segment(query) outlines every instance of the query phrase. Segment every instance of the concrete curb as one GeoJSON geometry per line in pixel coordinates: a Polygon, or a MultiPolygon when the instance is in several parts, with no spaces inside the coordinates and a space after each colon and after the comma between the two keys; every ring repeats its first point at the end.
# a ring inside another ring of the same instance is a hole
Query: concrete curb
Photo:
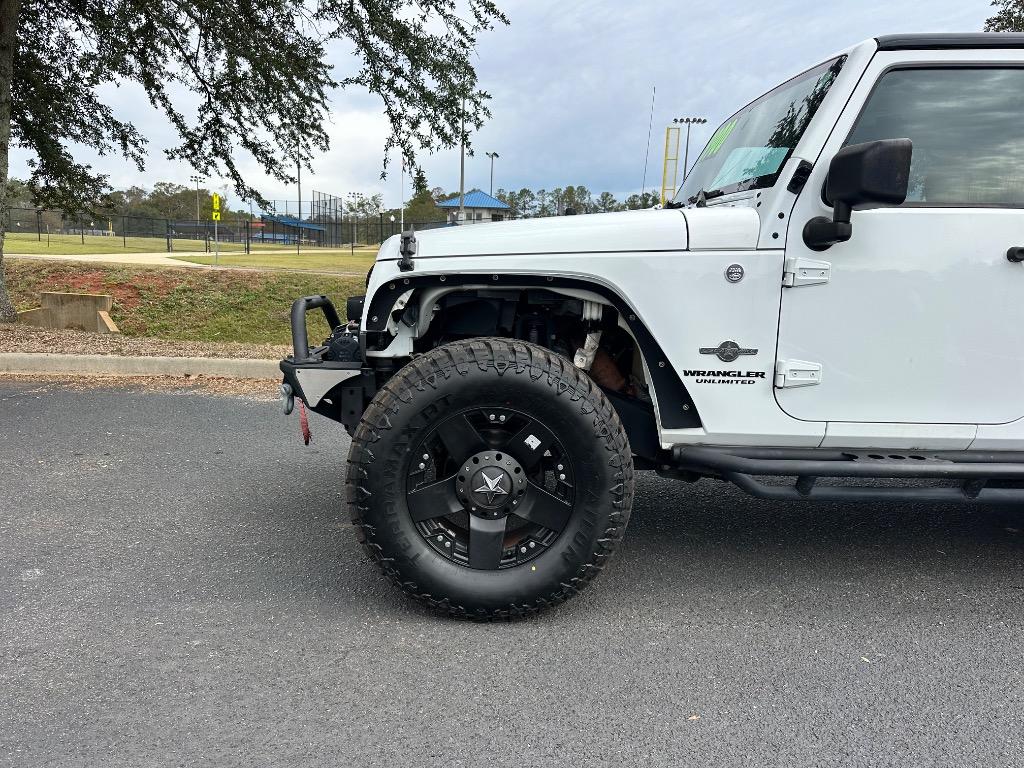
{"type": "Polygon", "coordinates": [[[140,376],[202,376],[244,379],[258,379],[279,378],[281,374],[278,361],[272,360],[225,358],[169,357],[136,357],[109,355],[85,355],[42,353],[0,353],[0,373],[12,373],[27,374],[35,373],[140,376]]]}

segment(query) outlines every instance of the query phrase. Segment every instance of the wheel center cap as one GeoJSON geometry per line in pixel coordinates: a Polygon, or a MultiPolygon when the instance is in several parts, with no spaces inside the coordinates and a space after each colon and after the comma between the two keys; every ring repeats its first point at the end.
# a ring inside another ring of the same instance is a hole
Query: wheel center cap
{"type": "Polygon", "coordinates": [[[471,457],[465,462],[463,472],[459,473],[456,490],[458,497],[469,512],[491,518],[511,512],[520,501],[525,489],[525,476],[520,465],[512,456],[502,452],[486,451],[471,457]]]}
{"type": "Polygon", "coordinates": [[[512,489],[509,474],[500,467],[493,466],[482,468],[472,476],[469,488],[470,496],[477,505],[489,508],[496,508],[505,504],[512,489]]]}

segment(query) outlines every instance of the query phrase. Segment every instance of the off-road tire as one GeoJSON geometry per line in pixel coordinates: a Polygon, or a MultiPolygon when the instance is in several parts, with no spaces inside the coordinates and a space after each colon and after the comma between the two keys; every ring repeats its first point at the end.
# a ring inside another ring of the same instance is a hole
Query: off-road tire
{"type": "Polygon", "coordinates": [[[370,404],[354,434],[348,462],[347,501],[361,544],[387,577],[412,598],[440,612],[457,617],[484,620],[530,615],[560,603],[583,589],[601,572],[622,538],[630,513],[633,491],[633,465],[628,440],[615,409],[594,382],[568,360],[544,348],[524,342],[498,338],[483,338],[446,344],[414,359],[387,382],[370,404]],[[489,572],[458,565],[439,554],[420,535],[408,511],[405,485],[410,466],[410,449],[445,416],[463,409],[495,404],[495,399],[548,424],[576,463],[574,498],[568,524],[550,547],[528,563],[489,572]]]}

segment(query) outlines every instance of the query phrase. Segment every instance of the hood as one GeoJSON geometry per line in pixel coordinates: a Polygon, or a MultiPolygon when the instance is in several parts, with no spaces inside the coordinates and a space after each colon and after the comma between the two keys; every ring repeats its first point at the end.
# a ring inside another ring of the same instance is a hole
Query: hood
{"type": "MultiPolygon", "coordinates": [[[[610,213],[528,219],[447,227],[417,232],[417,258],[469,255],[538,254],[605,252],[756,249],[759,231],[758,213],[750,208],[719,207],[692,209],[651,209],[610,213]]],[[[378,259],[397,258],[398,237],[382,247],[378,259]]]]}

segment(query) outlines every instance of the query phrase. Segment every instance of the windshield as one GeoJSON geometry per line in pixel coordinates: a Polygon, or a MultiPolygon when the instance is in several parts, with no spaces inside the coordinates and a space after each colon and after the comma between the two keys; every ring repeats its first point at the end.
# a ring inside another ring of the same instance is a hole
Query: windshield
{"type": "Polygon", "coordinates": [[[746,190],[770,187],[776,182],[779,172],[788,159],[846,60],[845,56],[827,62],[784,83],[753,102],[725,121],[716,131],[689,172],[675,198],[676,203],[694,203],[700,190],[711,196],[746,190]]]}

